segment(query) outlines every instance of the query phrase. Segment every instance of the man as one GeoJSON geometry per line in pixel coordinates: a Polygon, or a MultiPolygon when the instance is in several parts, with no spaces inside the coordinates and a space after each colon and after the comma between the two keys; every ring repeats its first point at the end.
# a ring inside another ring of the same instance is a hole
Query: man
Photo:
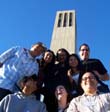
{"type": "Polygon", "coordinates": [[[80,81],[79,81],[82,88],[84,92],[84,94],[75,98],[72,98],[74,99],[70,102],[69,109],[68,107],[67,112],[85,112],[83,111],[88,112],[110,112],[110,93],[100,93],[97,89],[98,79],[97,75],[94,72],[90,71],[89,72],[85,72],[85,73],[80,75],[80,81]]]}
{"type": "Polygon", "coordinates": [[[109,76],[106,69],[102,63],[99,59],[92,59],[88,58],[90,57],[90,50],[89,46],[85,43],[81,45],[79,49],[79,55],[82,61],[83,67],[83,71],[86,71],[91,70],[95,71],[99,78],[104,81],[105,80],[109,80],[109,76]]]}
{"type": "Polygon", "coordinates": [[[25,48],[20,47],[20,46],[13,47],[8,50],[2,54],[0,56],[0,66],[1,64],[0,69],[0,100],[5,96],[10,93],[14,92],[16,87],[17,87],[17,84],[16,84],[22,77],[26,76],[30,76],[32,74],[36,74],[37,76],[39,68],[38,64],[36,60],[36,57],[41,55],[45,50],[46,48],[43,43],[39,42],[35,44],[31,47],[31,49],[30,50],[25,48]]]}
{"type": "Polygon", "coordinates": [[[36,95],[35,97],[34,93],[37,92],[38,86],[37,87],[38,82],[38,78],[37,76],[33,74],[33,75],[29,77],[25,76],[20,82],[20,85],[22,92],[17,92],[13,94],[10,94],[6,96],[1,100],[0,105],[0,112],[15,112],[13,111],[18,112],[47,112],[46,109],[46,107],[44,103],[37,100],[36,99],[36,95]]]}

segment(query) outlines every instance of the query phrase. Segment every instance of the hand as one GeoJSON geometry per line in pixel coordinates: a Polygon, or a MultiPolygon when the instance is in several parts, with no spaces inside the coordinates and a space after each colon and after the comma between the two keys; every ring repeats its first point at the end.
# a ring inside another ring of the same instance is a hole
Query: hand
{"type": "Polygon", "coordinates": [[[71,70],[70,68],[67,72],[67,75],[70,76],[71,76],[72,72],[71,74],[71,70]]]}

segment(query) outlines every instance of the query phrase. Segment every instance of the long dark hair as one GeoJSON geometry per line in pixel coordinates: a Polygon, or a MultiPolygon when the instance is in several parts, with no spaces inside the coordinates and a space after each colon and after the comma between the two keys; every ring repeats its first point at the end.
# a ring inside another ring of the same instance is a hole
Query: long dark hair
{"type": "MultiPolygon", "coordinates": [[[[58,85],[57,83],[55,90],[54,89],[54,93],[55,91],[57,87],[57,86],[61,85],[62,86],[66,89],[68,95],[67,96],[67,107],[65,109],[68,107],[70,102],[73,98],[73,96],[70,90],[71,89],[67,89],[69,88],[65,85],[66,84],[60,83],[58,85]]],[[[58,112],[58,101],[56,97],[55,95],[55,98],[56,108],[56,112],[58,112]]]]}
{"type": "MultiPolygon", "coordinates": [[[[74,57],[76,58],[78,62],[77,69],[78,70],[80,71],[82,67],[82,64],[80,59],[78,55],[76,54],[71,54],[70,53],[69,58],[73,56],[74,57]]],[[[70,65],[69,67],[71,68],[70,65]]]]}
{"type": "Polygon", "coordinates": [[[69,67],[69,62],[68,64],[69,56],[69,52],[64,48],[60,48],[60,50],[59,48],[56,54],[56,61],[58,61],[59,63],[58,57],[59,53],[58,52],[61,51],[66,53],[66,59],[64,63],[65,65],[65,67],[69,67]]]}
{"type": "Polygon", "coordinates": [[[52,61],[49,63],[48,64],[46,67],[47,68],[49,68],[53,66],[55,62],[55,55],[53,51],[48,49],[49,50],[46,50],[42,57],[43,58],[39,61],[40,67],[44,67],[45,63],[44,56],[46,52],[48,52],[52,53],[53,57],[52,56],[52,61]]]}

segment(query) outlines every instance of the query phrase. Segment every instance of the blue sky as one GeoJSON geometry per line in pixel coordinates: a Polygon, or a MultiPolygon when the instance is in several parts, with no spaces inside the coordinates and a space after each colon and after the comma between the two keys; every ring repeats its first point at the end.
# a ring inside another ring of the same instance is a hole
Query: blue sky
{"type": "Polygon", "coordinates": [[[91,57],[94,58],[98,58],[101,60],[108,71],[109,73],[110,67],[110,52],[109,54],[110,48],[109,50],[110,42],[110,12],[110,1],[108,0],[0,0],[0,54],[6,50],[13,46],[19,45],[28,48],[30,48],[32,44],[38,41],[41,41],[45,43],[48,48],[50,47],[51,38],[55,19],[56,13],[56,11],[67,10],[75,10],[76,12],[77,26],[77,52],[79,47],[82,43],[86,43],[89,44],[91,51],[91,57]]]}

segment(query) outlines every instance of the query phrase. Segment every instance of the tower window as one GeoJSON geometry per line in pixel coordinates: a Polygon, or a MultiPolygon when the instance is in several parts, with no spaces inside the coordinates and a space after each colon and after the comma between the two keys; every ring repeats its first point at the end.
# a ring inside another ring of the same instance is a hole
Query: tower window
{"type": "Polygon", "coordinates": [[[64,17],[63,27],[66,27],[67,25],[67,12],[66,14],[65,12],[64,17]]]}
{"type": "Polygon", "coordinates": [[[61,27],[62,19],[62,14],[60,12],[58,20],[58,25],[56,26],[61,27]]]}
{"type": "Polygon", "coordinates": [[[72,21],[73,17],[73,14],[71,12],[69,15],[69,26],[72,26],[73,20],[72,21]]]}

